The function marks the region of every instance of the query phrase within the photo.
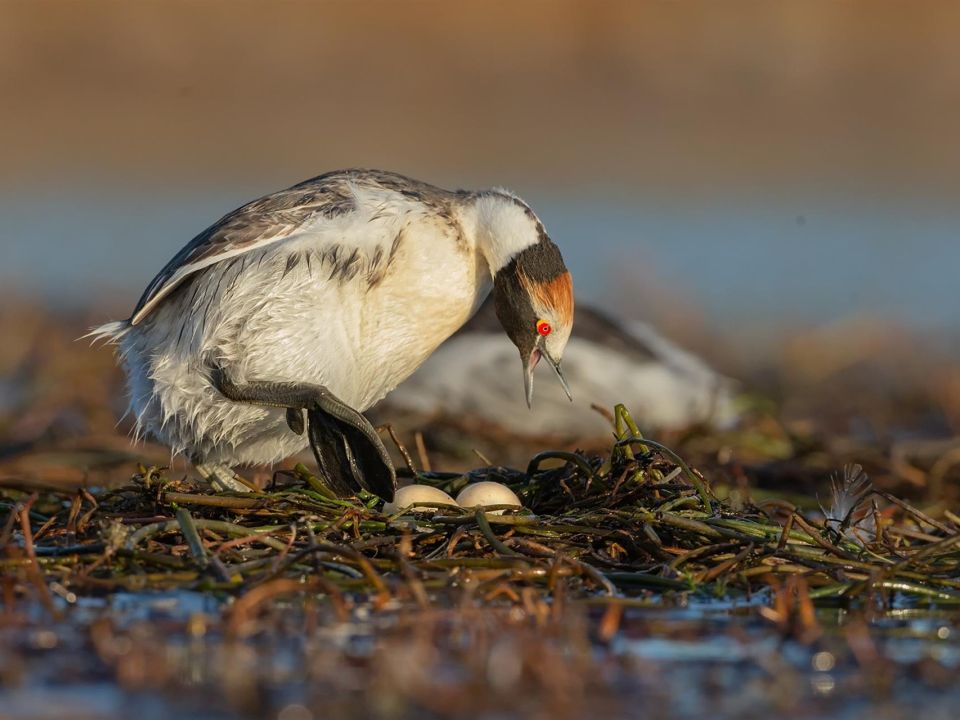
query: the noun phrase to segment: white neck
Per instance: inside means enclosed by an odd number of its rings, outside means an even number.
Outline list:
[[[484,257],[493,276],[521,251],[539,241],[538,221],[522,202],[518,203],[516,198],[505,191],[494,191],[478,195],[466,204],[462,212],[461,220],[468,236],[472,238],[475,247]]]

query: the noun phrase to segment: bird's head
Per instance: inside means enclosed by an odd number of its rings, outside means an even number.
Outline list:
[[[517,253],[494,277],[494,297],[496,313],[501,324],[509,337],[519,350],[523,365],[525,393],[528,406],[532,405],[533,383],[533,371],[542,358],[553,368],[568,397],[572,398],[561,369],[561,360],[572,329],[574,303],[571,276],[565,266],[558,247],[543,234],[535,243]]]
[[[534,368],[542,359],[552,366],[569,398],[570,392],[561,370],[561,360],[572,329],[574,305],[571,276],[565,265],[559,249],[548,237],[541,222],[527,204],[508,190],[495,189],[471,194],[470,212],[465,217],[465,224],[472,232],[494,280],[494,301],[497,317],[510,339],[519,350],[523,365],[525,392],[528,407],[532,402]]]

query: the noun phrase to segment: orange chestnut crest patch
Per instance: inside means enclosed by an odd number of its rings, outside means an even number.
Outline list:
[[[537,332],[542,336],[548,336],[552,331],[552,327],[547,321],[543,320],[539,320],[536,325]]]
[[[550,280],[536,282],[521,274],[521,281],[531,297],[534,307],[542,307],[544,311],[552,310],[554,320],[561,325],[565,325],[573,321],[573,297],[571,277],[569,272],[565,272]],[[539,329],[539,320],[537,324]]]

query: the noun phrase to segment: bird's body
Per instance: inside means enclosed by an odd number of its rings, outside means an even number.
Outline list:
[[[389,395],[378,414],[404,413],[418,420],[466,417],[515,436],[529,439],[561,436],[581,442],[606,442],[610,423],[590,406],[610,407],[624,402],[643,431],[675,431],[704,425],[720,429],[730,428],[738,419],[736,383],[711,368],[705,361],[682,348],[645,323],[622,321],[594,308],[577,305],[577,324],[564,353],[565,374],[578,403],[570,407],[560,390],[548,388],[530,412],[525,412],[522,400],[517,397],[508,371],[514,362],[513,349],[500,331],[489,300],[459,331],[426,360],[410,378]]]
[[[350,408],[362,412],[397,386],[473,314],[491,290],[496,273],[526,247],[539,242],[543,227],[525,204],[506,192],[450,192],[391,173],[353,170],[326,174],[247,204],[223,218],[188,244],[149,285],[130,320],[103,326],[98,332],[118,342],[127,373],[130,404],[139,431],[147,431],[176,451],[208,465],[272,464],[307,447],[308,435],[292,431],[286,408],[233,400],[212,380],[211,368],[221,369],[235,386],[259,382],[322,387]]]

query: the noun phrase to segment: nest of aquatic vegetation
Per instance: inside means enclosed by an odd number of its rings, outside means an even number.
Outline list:
[[[504,482],[522,498],[524,510],[501,514],[456,508],[383,514],[379,499],[370,495],[338,500],[304,466],[276,475],[271,486],[263,492],[216,494],[158,468],[142,468],[127,486],[108,490],[32,493],[26,488],[0,488],[0,542],[7,592],[36,593],[49,607],[55,605],[51,593],[78,595],[118,590],[190,589],[262,599],[278,594],[307,593],[328,598],[340,612],[349,603],[432,602],[468,597],[479,602],[516,602],[532,593],[562,593],[588,598],[744,594],[780,586],[787,576],[817,601],[852,602],[900,593],[941,603],[960,602],[960,519],[946,511],[941,520],[874,488],[855,467],[836,481],[830,507],[813,517],[780,500],[761,504],[722,502],[711,494],[708,481],[667,448],[641,436],[625,409],[617,407],[614,445],[604,457],[551,451],[535,456],[524,471],[488,466],[463,475],[416,472],[415,480],[453,493],[474,479]]]

